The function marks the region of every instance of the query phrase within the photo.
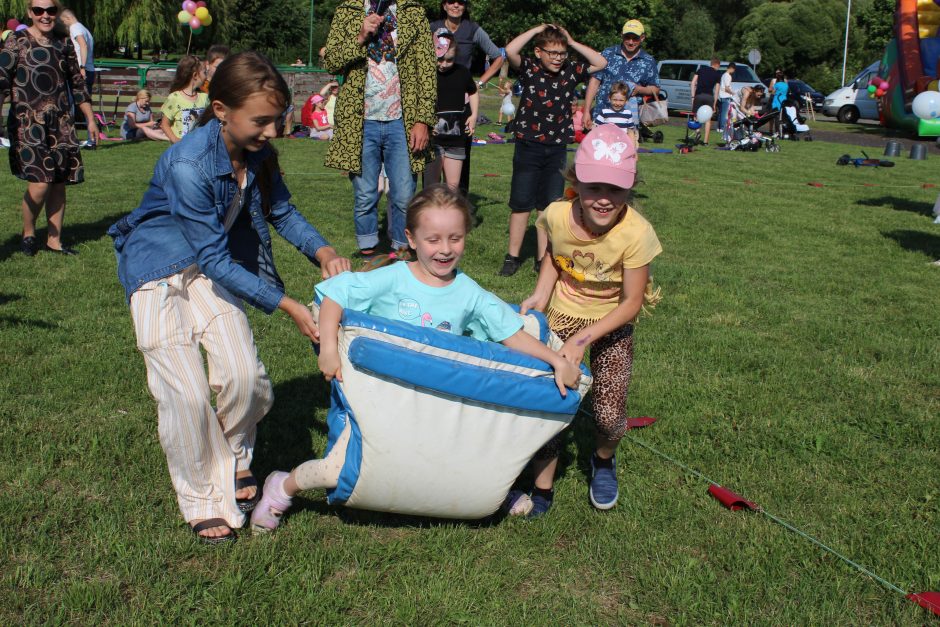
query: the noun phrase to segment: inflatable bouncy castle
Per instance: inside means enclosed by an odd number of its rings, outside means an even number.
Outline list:
[[[888,81],[890,87],[881,98],[880,117],[884,126],[915,131],[922,136],[940,136],[940,119],[927,120],[919,119],[911,110],[911,102],[921,91],[938,91],[938,67],[940,60],[940,7],[935,0],[898,0],[894,25],[894,37],[887,45],[879,72],[880,77]]]

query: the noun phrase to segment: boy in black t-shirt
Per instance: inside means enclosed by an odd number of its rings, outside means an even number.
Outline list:
[[[443,27],[435,35],[435,51],[437,58],[437,99],[436,104],[437,122],[432,132],[432,144],[434,160],[426,166],[423,178],[424,187],[440,182],[442,169],[446,184],[454,190],[458,189],[466,153],[465,135],[473,133],[478,115],[479,97],[476,84],[468,68],[455,63],[457,45],[452,33]],[[470,106],[470,118],[466,119],[465,106],[468,99]]]
[[[590,78],[590,74],[606,67],[607,62],[601,54],[589,47],[574,41],[565,29],[545,23],[514,38],[506,47],[506,55],[512,67],[519,72],[522,92],[515,122],[515,141],[510,198],[509,240],[508,251],[499,274],[503,276],[513,276],[521,264],[520,251],[532,209],[541,211],[551,202],[561,197],[564,189],[563,170],[566,164],[566,147],[574,138],[571,105],[576,87]],[[537,272],[547,246],[547,237],[539,230],[535,266]],[[534,56],[522,58],[521,51],[531,39],[534,44]],[[569,60],[569,47],[581,55],[588,62]]]
[[[715,111],[717,100],[717,87],[721,78],[720,61],[717,57],[713,57],[710,62],[710,67],[700,67],[693,77],[690,85],[693,96],[692,112],[697,112],[701,106],[707,105]],[[711,127],[711,119],[705,126],[704,142],[707,146]]]

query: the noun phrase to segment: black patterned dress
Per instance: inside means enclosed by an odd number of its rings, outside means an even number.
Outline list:
[[[38,41],[27,29],[9,35],[0,52],[0,92],[9,92],[11,99],[11,107],[7,125],[10,144],[10,164],[13,175],[30,182],[78,184],[84,181],[83,165],[67,93],[70,88],[76,105],[88,101],[74,48],[68,38],[50,37],[47,43]]]

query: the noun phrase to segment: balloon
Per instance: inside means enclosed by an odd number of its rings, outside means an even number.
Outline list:
[[[877,87],[873,84],[871,85],[869,85],[867,89],[868,93],[873,94],[877,89]]]
[[[212,22],[212,16],[208,14],[207,14],[205,18],[201,20],[203,26],[209,26]]]
[[[177,16],[177,18],[180,24],[185,24],[189,23],[193,16],[186,11],[180,11]]]
[[[24,30],[28,28],[25,24],[19,24],[14,30],[17,32]]]
[[[506,102],[502,105],[501,110],[502,114],[508,116],[515,116],[515,105],[511,102]]]
[[[204,29],[202,28],[204,27],[200,26],[192,31],[194,35],[198,35],[202,33]]]
[[[940,92],[934,91],[924,91],[917,95],[912,102],[912,111],[917,117],[925,120],[934,119],[940,116]]]
[[[6,21],[6,29],[8,30],[12,30],[16,29],[19,24],[20,24],[17,19],[13,18],[10,19]]]
[[[189,22],[189,26],[195,31],[196,29],[201,28],[202,25],[200,21],[197,17],[192,17],[190,21]]]
[[[182,6],[183,9],[191,14],[193,14],[197,8],[196,3],[192,0],[185,0]]]
[[[703,105],[699,107],[696,113],[695,119],[699,122],[703,124],[710,121],[714,113],[714,111],[712,107],[708,105]]]
[[[202,22],[205,18],[209,16],[209,12],[207,8],[203,7],[198,7],[195,11],[194,15]]]
[[[879,88],[875,93],[875,97],[879,98],[885,95],[886,91],[886,90]]]
[[[0,35],[0,41],[5,41],[13,31],[12,29],[7,29],[1,32]]]
[[[199,0],[196,2],[197,8],[206,7],[207,5],[207,3],[203,0]]]

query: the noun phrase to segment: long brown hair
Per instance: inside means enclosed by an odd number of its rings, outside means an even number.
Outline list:
[[[185,55],[179,61],[176,70],[175,76],[168,91],[172,92],[179,91],[189,86],[194,75],[201,65],[201,60],[193,55]]]
[[[248,98],[257,93],[264,93],[286,109],[290,101],[290,90],[285,80],[268,58],[256,51],[246,51],[227,57],[218,67],[209,86],[210,104],[203,113],[199,121],[198,126],[204,125],[216,118],[211,102],[218,101],[232,109],[236,109],[244,105]],[[265,216],[270,215],[271,205],[270,199],[274,177],[279,171],[279,164],[276,150],[271,146],[269,154],[262,163],[257,176],[262,199],[262,206]]]

